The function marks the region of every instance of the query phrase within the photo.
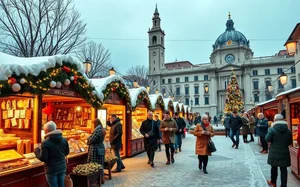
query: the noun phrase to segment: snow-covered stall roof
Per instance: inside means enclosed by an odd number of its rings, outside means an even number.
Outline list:
[[[173,102],[174,108],[174,112],[180,112],[179,103],[180,102]],[[177,111],[177,108],[179,108],[179,111]]]
[[[163,100],[164,101],[164,105],[165,105],[165,110],[168,110],[168,107],[169,107],[168,105],[170,101],[172,104],[173,105],[173,100],[171,98],[165,98]],[[175,107],[173,106],[173,107]]]
[[[159,98],[160,96],[163,100],[163,95],[160,93],[156,94],[153,94],[149,95],[150,100],[152,109],[155,109],[157,101]]]
[[[105,90],[107,86],[113,82],[121,81],[119,82],[123,84],[124,84],[125,88],[127,91],[130,98],[129,90],[124,81],[122,77],[116,75],[112,75],[107,77],[98,79],[90,79],[92,84],[94,85],[97,92],[99,98],[102,100],[104,99],[103,91]]]
[[[185,114],[184,105],[183,103],[179,103],[179,105],[180,111],[178,112],[184,112]]]
[[[278,96],[277,94],[275,98],[277,99],[278,97],[292,93],[297,91],[300,90],[300,86],[295,88],[279,93]]]
[[[149,100],[149,94],[148,96],[147,89],[144,87],[138,87],[140,88],[135,88],[129,89],[129,91],[131,98],[131,104],[134,109],[137,105],[137,102],[139,94],[143,92],[145,92]]]
[[[270,103],[277,100],[273,99],[270,99],[270,100],[259,103],[255,105],[255,108],[259,106],[260,106]]]
[[[188,106],[186,105],[184,105],[184,112],[187,113],[188,111]]]
[[[53,56],[33,57],[19,57],[13,56],[0,52],[0,80],[6,80],[14,74],[18,76],[21,74],[25,74],[27,77],[29,73],[30,74],[36,76],[40,74],[40,72],[45,71],[50,68],[52,68],[56,66],[56,64],[62,65],[63,61],[72,64],[76,64],[79,73],[80,72],[87,79],[84,68],[82,63],[77,60],[70,55],[57,55]]]

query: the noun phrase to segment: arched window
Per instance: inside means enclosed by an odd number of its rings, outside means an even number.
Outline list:
[[[154,26],[158,25],[157,24],[157,20],[154,21]]]
[[[161,39],[161,44],[164,45],[164,41],[162,36]]]
[[[158,37],[154,36],[152,38],[152,43],[155,44],[157,43],[157,38]]]

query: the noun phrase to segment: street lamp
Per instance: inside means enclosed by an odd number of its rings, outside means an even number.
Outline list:
[[[283,71],[279,78],[282,85],[288,84],[287,83],[287,81],[288,77]]]
[[[208,94],[209,89],[208,85],[205,85],[204,89],[206,94],[207,92]]]
[[[92,68],[92,61],[90,57],[88,57],[84,63],[83,61],[83,64],[85,71],[86,74],[90,72]]]
[[[134,80],[133,85],[134,88],[138,88],[139,86],[137,80]]]
[[[110,69],[109,70],[109,75],[115,75],[116,72],[113,67]]]
[[[296,53],[297,47],[297,41],[292,40],[288,40],[285,44],[287,51],[288,54],[290,55],[294,55]]]
[[[164,98],[166,96],[166,92],[164,92],[163,94]]]
[[[150,91],[150,86],[147,86],[146,89],[149,94]]]
[[[159,92],[157,88],[155,92],[157,95]]]
[[[190,101],[191,105],[191,112],[192,110],[193,102],[192,98]]]
[[[271,92],[272,90],[272,86],[274,85],[270,84],[268,87],[268,91]]]
[[[251,98],[249,103],[252,105],[253,103]]]

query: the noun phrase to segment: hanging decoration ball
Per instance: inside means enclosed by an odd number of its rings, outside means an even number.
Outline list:
[[[13,77],[12,77],[8,79],[8,83],[12,85],[16,83],[18,81]]]
[[[26,83],[26,79],[25,78],[21,78],[19,82],[22,84],[25,84]]]
[[[21,88],[20,84],[16,83],[12,85],[12,89],[14,92],[18,92],[22,89]]]
[[[72,70],[68,67],[66,66],[63,66],[62,69],[64,71],[67,73],[68,73]]]
[[[72,81],[74,81],[74,76],[71,76],[70,79]]]
[[[62,87],[62,83],[61,82],[57,82],[56,85],[57,88],[61,88]]]
[[[91,93],[93,96],[96,95],[96,91],[94,89]]]
[[[50,84],[51,89],[52,88],[56,87],[56,82],[55,81],[51,81]]]
[[[70,85],[70,80],[68,79],[67,78],[64,82],[64,83],[66,86]]]

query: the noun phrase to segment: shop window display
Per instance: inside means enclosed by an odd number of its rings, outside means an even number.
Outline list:
[[[132,139],[144,138],[143,137],[143,136],[140,132],[139,130],[143,121],[147,119],[147,108],[141,108],[137,107],[135,111],[132,112]]]
[[[300,114],[299,115],[300,109],[300,103],[293,103],[295,104],[291,104],[291,122],[292,126],[291,128],[293,136],[293,147],[298,148],[299,148],[299,146],[297,142],[298,132],[299,131],[298,127]]]

